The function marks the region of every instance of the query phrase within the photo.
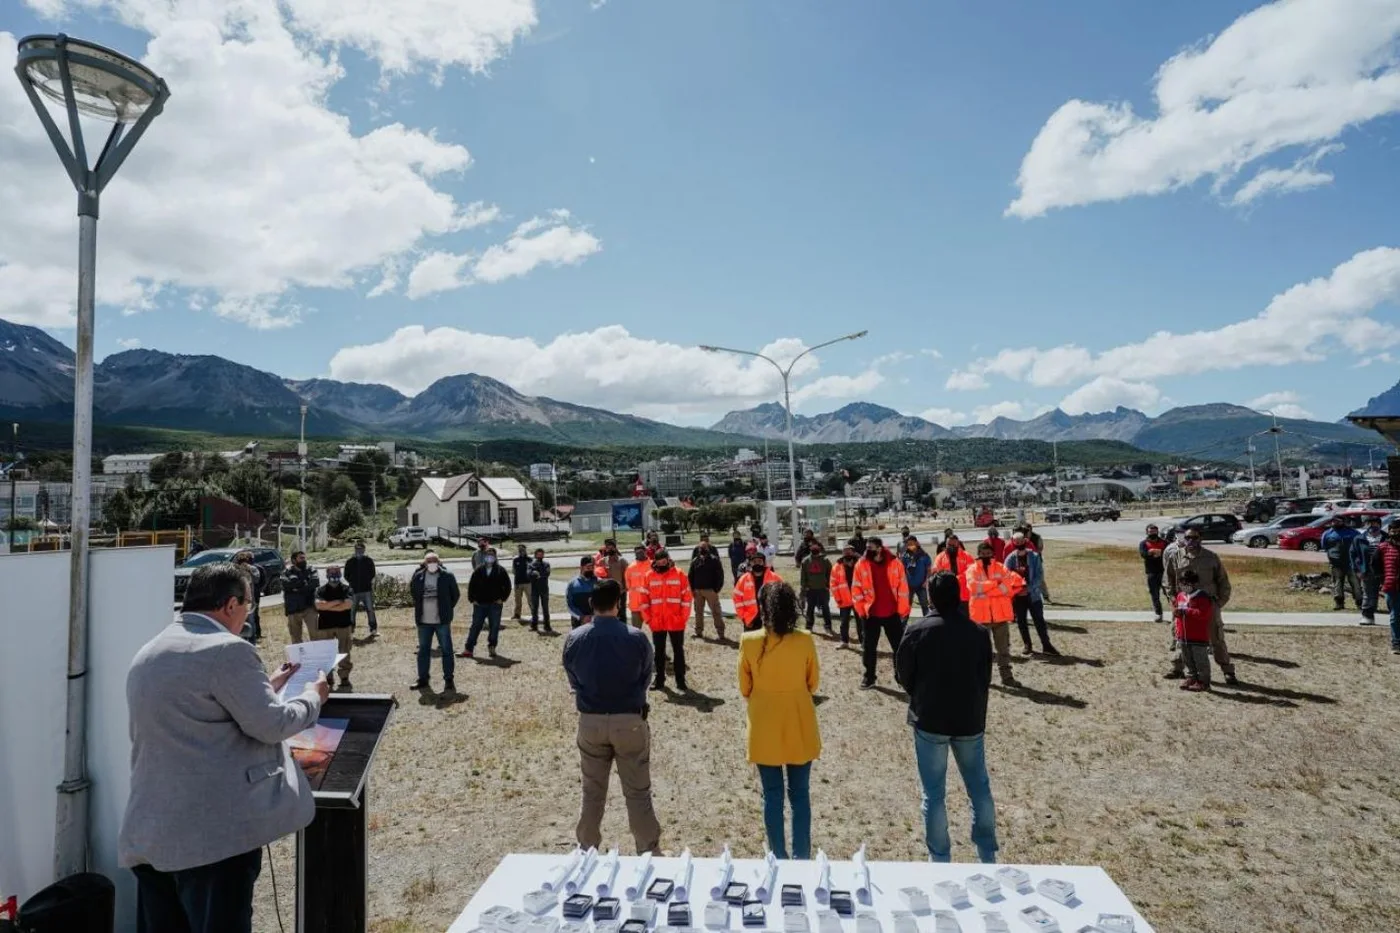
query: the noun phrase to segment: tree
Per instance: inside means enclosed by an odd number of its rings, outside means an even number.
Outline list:
[[[122,488],[108,496],[102,507],[102,525],[106,530],[115,531],[139,528],[146,518],[145,497],[138,491]]]
[[[30,531],[37,529],[37,523],[34,519],[27,516],[15,516],[6,520],[4,531]]]
[[[231,470],[229,462],[220,454],[216,452],[203,454],[200,458],[199,475],[200,479],[221,481]]]
[[[152,463],[149,475],[150,482],[155,486],[161,486],[170,480],[179,476],[183,471],[185,458],[183,452],[173,451],[155,459]]]
[[[233,466],[221,481],[224,490],[230,498],[249,509],[267,515],[273,514],[277,500],[277,488],[263,466],[255,461],[243,461]]]
[[[339,536],[350,529],[365,524],[365,513],[359,502],[354,498],[347,498],[329,512],[327,519],[328,530],[333,535]]]

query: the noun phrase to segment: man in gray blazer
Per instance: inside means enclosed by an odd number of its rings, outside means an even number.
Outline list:
[[[286,663],[269,679],[253,646],[239,637],[251,604],[249,574],[233,563],[213,563],[194,570],[185,594],[182,616],[143,647],[131,664],[127,684],[132,760],[131,791],[118,845],[119,865],[133,869],[138,885],[138,930],[142,933],[251,933],[254,883],[260,873],[262,847],[311,823],[315,805],[307,780],[292,758],[284,741],[315,723],[329,690],[324,673],[300,696],[283,702],[276,696],[297,668]]]

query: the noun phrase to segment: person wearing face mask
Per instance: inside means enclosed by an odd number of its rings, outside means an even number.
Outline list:
[[[758,599],[763,587],[770,583],[781,581],[781,577],[768,567],[766,556],[761,551],[753,550],[749,555],[745,572],[735,584],[733,595],[735,611],[746,631],[752,631],[759,627],[759,610]]]
[[[487,550],[482,565],[472,572],[468,586],[468,599],[473,605],[473,615],[465,647],[458,657],[472,659],[483,626],[488,628],[488,653],[491,658],[496,658],[503,607],[511,592],[512,586],[509,572],[498,564],[495,548]]]
[[[910,591],[917,599],[921,610],[921,615],[928,615],[927,583],[932,574],[933,560],[922,547],[917,538],[912,535],[905,535],[905,549],[900,558],[905,570]]]
[[[1051,644],[1044,612],[1043,598],[1040,585],[1043,567],[1040,557],[1023,534],[1019,533],[1012,536],[1011,547],[1004,562],[1007,570],[1020,576],[1024,584],[1023,589],[1012,598],[1013,615],[1022,639],[1024,652],[1029,655],[1033,651],[1027,616],[1034,620],[1035,629],[1041,645],[1042,654],[1052,657],[1059,657],[1060,653]]]
[[[251,578],[251,606],[247,619],[246,631],[242,634],[247,640],[255,644],[261,637],[259,607],[260,597],[264,584],[264,574],[254,561],[253,551],[244,549],[235,554],[234,563],[248,572]]]
[[[804,559],[811,550],[813,545],[816,541],[815,531],[809,528],[802,531],[802,540],[798,545],[795,554],[795,566],[801,567]]]
[[[988,529],[985,541],[992,548],[994,560],[1000,561],[1004,560],[1007,547],[1007,541],[1001,537],[997,526],[994,524]]]
[[[630,614],[631,624],[638,629],[644,625],[642,607],[646,594],[646,578],[650,571],[651,562],[647,557],[646,546],[638,545],[634,550],[634,558],[626,571],[625,585],[622,590],[625,610]]]
[[[1362,594],[1361,625],[1374,625],[1383,571],[1380,563],[1378,549],[1385,540],[1379,515],[1371,515],[1366,520],[1363,533],[1353,540],[1350,555],[1354,572],[1360,584]]]
[[[747,546],[738,530],[734,531],[727,551],[731,568],[732,576],[736,584],[743,572],[743,566],[747,559]]]
[[[603,546],[594,557],[595,576],[598,580],[611,579],[618,583],[623,589],[623,605],[629,605],[631,601],[627,599],[629,562],[621,556],[615,540],[610,538],[605,541]]]
[[[687,577],[674,565],[667,549],[661,548],[653,555],[645,583],[645,597],[642,603],[643,619],[652,633],[655,661],[655,679],[651,689],[664,690],[667,661],[667,642],[669,641],[674,658],[673,668],[677,690],[688,692],[684,646],[685,629],[691,613],[693,597]]]
[[[1018,574],[1010,572],[1003,563],[994,559],[992,546],[984,540],[978,546],[978,556],[964,574],[969,595],[968,612],[972,621],[986,628],[991,635],[994,653],[1002,684],[1009,687],[1019,686],[1011,666],[1009,643],[1009,626],[1014,617],[1013,600],[1024,588],[1024,581]]]
[[[487,538],[483,537],[478,539],[477,550],[472,554],[471,561],[472,570],[475,571],[485,562],[485,558],[491,549],[491,541]]]
[[[531,631],[539,632],[540,616],[543,615],[543,632],[552,634],[549,611],[549,581],[551,566],[545,558],[545,551],[538,547],[534,553],[534,559],[529,563],[528,574],[530,592],[529,597],[532,618],[530,624]]]
[[[337,654],[344,656],[337,669],[340,680],[340,690],[348,692],[352,689],[349,678],[353,665],[351,658],[352,642],[352,591],[342,578],[341,567],[331,565],[326,568],[327,582],[317,590],[315,604],[318,614],[315,637],[319,640],[334,640],[337,644]],[[328,677],[329,682],[335,677]]]
[[[1164,571],[1165,552],[1167,548],[1167,542],[1160,534],[1157,524],[1149,524],[1146,528],[1146,537],[1139,543],[1139,553],[1143,562],[1147,588],[1155,615],[1155,621],[1159,623],[1164,621],[1163,608],[1161,596]]]
[[[1334,600],[1334,610],[1344,610],[1346,593],[1349,588],[1355,606],[1360,611],[1364,604],[1357,577],[1354,571],[1350,552],[1353,544],[1359,533],[1356,529],[1349,527],[1343,518],[1337,516],[1332,519],[1330,528],[1322,537],[1320,544],[1328,559]]]
[[[586,556],[580,560],[580,572],[566,587],[565,599],[571,618],[571,628],[576,629],[590,621],[592,617],[591,595],[598,581],[594,558]]]
[[[1381,579],[1380,591],[1386,595],[1389,617],[1391,653],[1400,656],[1400,522],[1392,522],[1388,529],[1386,541],[1377,547]]]
[[[697,545],[692,550],[691,558],[692,562],[698,557],[702,546],[706,547],[717,556],[717,553],[711,544],[709,532],[701,532]]]
[[[523,623],[522,614],[530,589],[531,578],[530,569],[531,559],[524,544],[519,544],[517,548],[517,552],[512,562],[512,573],[515,596],[512,620]]]
[[[808,551],[800,564],[800,584],[805,603],[806,627],[808,632],[813,630],[817,610],[820,609],[823,619],[825,632],[830,637],[833,633],[830,609],[830,596],[832,565],[825,555],[824,546],[813,538],[808,547]]]
[[[292,555],[292,563],[284,569],[281,579],[289,637],[291,642],[300,643],[304,640],[316,640],[315,630],[317,614],[315,606],[315,595],[321,583],[317,571],[309,566],[304,551],[295,551]]]
[[[364,540],[356,540],[353,555],[346,562],[344,568],[344,579],[351,591],[352,605],[350,619],[350,628],[354,630],[358,607],[363,606],[367,615],[369,632],[371,636],[377,635],[378,624],[373,601],[373,583],[377,572],[374,560],[367,555]]]
[[[705,612],[708,608],[713,619],[718,641],[725,641],[723,615],[719,595],[724,583],[723,565],[718,555],[710,547],[707,537],[696,547],[688,573],[688,582],[694,597],[695,623],[694,633],[696,638],[703,638]]]
[[[851,590],[855,567],[860,557],[855,547],[854,541],[848,541],[841,556],[834,565],[831,571],[831,593],[837,604],[840,616],[840,639],[842,647],[849,647],[850,621],[855,617],[856,633],[856,645],[863,645],[863,624],[860,618],[854,614],[854,605]]]
[[[891,649],[892,657],[897,654],[905,620],[909,615],[911,606],[907,577],[903,565],[883,544],[882,538],[872,537],[867,541],[865,556],[857,562],[851,589],[855,613],[862,619],[864,636],[863,649],[864,674],[861,685],[862,689],[869,689],[875,686],[879,638],[883,631]]]
[[[1218,556],[1202,546],[1199,529],[1187,528],[1179,548],[1164,553],[1166,591],[1174,604],[1178,595],[1187,590],[1181,574],[1189,568],[1196,573],[1199,590],[1210,598],[1214,606],[1210,630],[1210,643],[1216,664],[1221,669],[1226,684],[1233,685],[1239,684],[1227,647],[1221,611],[1229,602],[1231,595],[1231,585],[1228,574]],[[1165,679],[1183,679],[1184,662],[1181,653],[1182,645],[1174,637],[1172,667]]]
[[[451,638],[451,628],[455,607],[460,598],[460,590],[454,575],[442,567],[436,552],[428,551],[421,566],[416,570],[410,582],[410,590],[413,601],[418,644],[417,653],[417,679],[410,689],[419,690],[428,688],[432,645],[435,637],[440,651],[444,681],[444,692],[455,692],[455,663]]]
[[[943,550],[938,554],[933,566],[934,573],[949,572],[956,576],[959,581],[961,596],[964,605],[969,601],[969,594],[966,581],[966,573],[974,559],[963,549],[961,539],[955,534],[950,534],[944,543]]]

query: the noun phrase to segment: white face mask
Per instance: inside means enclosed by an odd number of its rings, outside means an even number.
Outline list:
[[[432,562],[425,565],[428,573],[436,574],[439,570],[439,564],[435,562]]]
[[[496,560],[495,556],[489,555],[484,557],[484,562],[488,565],[494,564]]]

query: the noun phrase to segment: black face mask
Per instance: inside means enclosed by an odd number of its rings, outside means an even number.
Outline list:
[[[766,566],[755,566],[751,571],[753,576],[757,578],[763,578],[766,574]]]
[[[663,573],[670,569],[670,563],[663,561],[655,561],[653,564],[653,568],[659,572]]]

